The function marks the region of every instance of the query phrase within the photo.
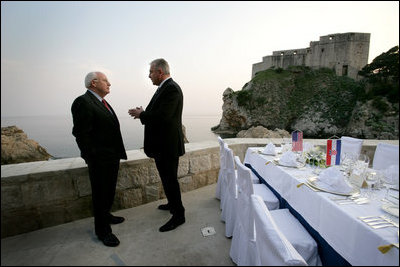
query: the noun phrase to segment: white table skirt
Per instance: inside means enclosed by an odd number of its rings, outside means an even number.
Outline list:
[[[393,247],[389,252],[383,254],[378,250],[378,246],[399,242],[397,235],[398,228],[394,227],[390,227],[378,229],[373,229],[356,217],[360,216],[381,215],[388,215],[381,208],[381,202],[378,200],[362,205],[351,204],[343,205],[338,205],[329,198],[333,196],[338,196],[324,192],[315,192],[305,185],[297,187],[298,184],[305,181],[307,177],[315,176],[310,168],[299,168],[301,169],[277,166],[272,163],[265,165],[275,157],[271,156],[266,156],[256,152],[262,148],[251,147],[247,150],[244,162],[250,164],[268,184],[272,186],[308,223],[312,228],[318,232],[333,249],[352,265],[387,266],[399,266],[399,250]],[[384,189],[379,194],[381,199],[384,194]]]

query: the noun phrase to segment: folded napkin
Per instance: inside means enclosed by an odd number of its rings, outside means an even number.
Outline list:
[[[392,181],[391,184],[392,184],[394,188],[399,189],[399,165],[390,165],[388,168],[383,171],[383,175],[385,175],[386,179],[384,180]]]
[[[319,183],[323,189],[330,191],[344,193],[349,193],[352,189],[352,188],[345,179],[338,167],[334,166],[326,169],[321,172],[318,179]]]
[[[275,146],[271,141],[264,149],[262,153],[272,155],[276,155]]]
[[[297,158],[296,154],[291,151],[287,151],[285,152],[284,152],[279,161],[279,164],[286,166],[296,167],[298,166],[297,159]]]

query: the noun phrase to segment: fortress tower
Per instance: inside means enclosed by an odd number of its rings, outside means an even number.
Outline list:
[[[310,41],[310,47],[297,49],[274,51],[272,55],[263,57],[262,62],[253,64],[252,69],[252,79],[257,72],[265,70],[272,67],[285,69],[290,66],[307,66],[313,68],[317,68],[326,67],[334,70],[338,76],[348,76],[358,81],[358,71],[368,64],[368,59],[370,39],[370,33],[338,33],[324,36],[321,36],[319,41]]]

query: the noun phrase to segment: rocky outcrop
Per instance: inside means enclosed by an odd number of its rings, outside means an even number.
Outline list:
[[[399,103],[395,104],[395,108],[390,108],[384,112],[379,111],[373,104],[372,100],[365,103],[357,102],[354,109],[349,123],[346,130],[350,136],[363,136],[367,139],[394,140],[399,139]],[[385,99],[381,99],[386,106],[391,107],[394,105]]]
[[[186,135],[186,128],[182,123],[182,129],[183,135],[184,143],[189,143],[189,142]]]
[[[47,160],[52,157],[46,150],[46,149],[40,146],[36,141],[29,139],[22,129],[15,126],[10,126],[6,127],[1,127],[1,164],[9,164],[26,162],[39,161]]]
[[[305,67],[293,67],[286,70],[278,69],[270,69],[259,73],[239,91],[233,91],[230,87],[223,92],[223,113],[219,125],[210,129],[224,138],[234,137],[241,131],[257,126],[262,126],[268,129],[284,129],[290,133],[294,130],[302,130],[305,138],[328,138],[334,135],[339,136],[345,135],[365,139],[385,139],[394,140],[399,138],[398,126],[399,116],[399,103],[390,102],[384,97],[377,97],[373,100],[366,101],[362,99],[365,94],[363,84],[346,77],[338,77],[332,70],[326,69],[313,70]]]
[[[289,138],[291,137],[290,133],[285,130],[279,129],[277,128],[273,131],[261,126],[255,126],[257,127],[252,127],[247,130],[243,130],[238,133],[236,137],[239,138]]]

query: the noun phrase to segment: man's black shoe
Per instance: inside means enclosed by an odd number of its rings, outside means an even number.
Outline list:
[[[125,219],[123,217],[115,216],[111,215],[109,218],[109,223],[112,224],[120,224],[120,223],[124,222]]]
[[[114,247],[118,246],[120,243],[120,242],[116,236],[112,233],[109,233],[103,236],[98,236],[98,239],[102,241],[105,246]]]
[[[158,209],[163,210],[170,210],[169,204],[162,204],[158,206]]]
[[[173,216],[167,223],[159,228],[159,231],[162,232],[170,231],[176,228],[180,225],[184,223],[185,223],[185,217],[175,217]]]

